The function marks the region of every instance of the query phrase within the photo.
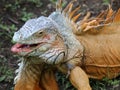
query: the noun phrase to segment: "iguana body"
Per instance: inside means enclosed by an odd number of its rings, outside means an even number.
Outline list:
[[[81,36],[79,36],[77,37],[81,43],[84,47],[85,51],[84,49],[84,58],[82,62],[82,66],[84,70],[88,75],[90,78],[101,79],[105,77],[112,78],[114,78],[119,75],[120,71],[120,54],[119,56],[120,50],[120,25],[119,23],[117,24],[104,27],[103,31],[102,28],[98,34],[93,34],[95,35],[87,33],[85,35]]]
[[[69,72],[70,76],[70,80],[73,85],[79,90],[91,90],[89,83],[88,77],[90,78],[101,79],[105,77],[112,78],[114,78],[119,75],[120,71],[120,59],[119,61],[120,55],[119,56],[120,50],[120,29],[119,31],[120,25],[120,9],[116,14],[109,8],[108,10],[106,15],[106,13],[102,13],[96,18],[94,18],[88,19],[89,15],[89,12],[84,18],[84,19],[79,21],[75,23],[75,22],[80,15],[80,14],[74,16],[74,14],[78,9],[79,11],[79,7],[75,9],[72,12],[73,0],[62,12],[61,4],[61,0],[60,0],[58,4],[57,5],[57,10],[47,17],[41,17],[27,21],[23,27],[17,32],[15,34],[13,38],[14,41],[18,43],[12,47],[12,51],[17,53],[23,56],[24,60],[22,60],[23,63],[21,67],[18,72],[17,81],[16,83],[15,90],[19,90],[20,88],[24,88],[20,90],[53,90],[57,90],[58,89],[57,85],[55,81],[53,72],[56,68],[63,72],[67,74]],[[28,85],[29,87],[27,88],[21,86],[22,84],[27,87]],[[30,80],[25,78],[30,78],[34,80]],[[30,66],[32,70],[29,69]],[[25,82],[29,82],[30,83],[25,83]],[[36,68],[40,68],[39,70]],[[53,89],[53,85],[55,88]],[[45,73],[41,72],[44,71]],[[35,69],[35,74],[34,72]],[[53,78],[48,78],[51,77]],[[49,83],[52,82],[54,83]]]

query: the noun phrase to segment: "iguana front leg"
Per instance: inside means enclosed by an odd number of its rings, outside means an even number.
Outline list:
[[[75,68],[71,70],[69,78],[72,84],[76,89],[77,87],[77,90],[91,90],[91,88],[89,84],[89,80],[87,74],[78,66],[75,67]]]
[[[68,71],[69,73],[68,72],[69,78],[72,84],[76,89],[77,87],[77,90],[91,90],[91,88],[89,84],[89,79],[86,73],[82,70],[80,66],[82,65],[82,63],[80,59],[81,58],[74,58],[72,59],[66,63],[68,69],[67,73]]]
[[[69,61],[65,63],[60,66],[57,66],[58,69],[62,72],[67,74],[67,78],[68,76],[70,80],[74,87],[78,89],[76,90],[91,90],[91,88],[89,84],[89,80],[87,74],[80,68],[81,64],[81,62],[79,58],[76,58],[72,59]]]

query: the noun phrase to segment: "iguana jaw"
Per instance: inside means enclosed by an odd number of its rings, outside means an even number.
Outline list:
[[[39,48],[42,44],[43,46],[43,43],[33,44],[24,44],[16,43],[11,49],[11,50],[13,53],[17,53],[18,54],[23,52],[27,53],[31,53],[30,52],[34,50],[32,49],[34,49],[39,46]]]

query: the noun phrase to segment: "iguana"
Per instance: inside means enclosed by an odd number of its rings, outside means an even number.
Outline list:
[[[23,57],[19,66],[20,66],[18,70],[17,69],[18,74],[15,79],[16,84],[15,86],[15,90],[58,90],[58,88],[54,75],[54,71],[59,70],[64,73],[69,75],[70,80],[74,87],[78,89],[79,90],[91,90],[91,88],[89,84],[89,79],[87,78],[101,79],[105,77],[109,78],[113,78],[117,77],[120,73],[120,54],[119,56],[120,50],[120,9],[116,12],[114,12],[109,6],[109,9],[104,12],[100,13],[97,17],[93,18],[89,18],[90,14],[89,11],[86,15],[82,20],[78,20],[80,14],[75,15],[80,8],[80,7],[73,9],[73,5],[75,0],[71,1],[66,7],[65,9],[62,9],[62,2],[63,1],[59,0],[56,6],[56,11],[52,12],[48,17],[41,16],[37,18],[31,19],[26,22],[21,29],[14,33],[13,40],[13,41],[17,43],[11,48],[12,52],[16,53],[22,56]]]

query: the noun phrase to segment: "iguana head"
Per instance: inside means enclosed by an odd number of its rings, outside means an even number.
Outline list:
[[[62,9],[61,4],[61,0],[59,0],[59,2],[57,5],[56,11],[52,13],[47,17],[41,16],[37,18],[28,20],[23,26],[21,29],[14,33],[13,40],[13,41],[17,43],[11,48],[12,52],[16,53],[25,57],[36,57],[40,58],[45,62],[52,64],[54,63],[55,64],[62,62],[63,62],[72,58],[79,52],[81,55],[83,51],[83,47],[81,44],[76,38],[74,31],[78,29],[77,25],[75,22],[80,15],[74,16],[74,14],[79,8],[79,7],[72,11],[71,12],[73,3],[74,0],[63,10]]]
[[[13,40],[13,41],[17,43],[18,44],[16,44],[11,48],[12,52],[16,53],[23,56],[30,57],[28,56],[39,57],[43,57],[47,62],[48,57],[50,59],[60,58],[63,59],[65,54],[65,48],[64,44],[63,39],[59,33],[57,29],[58,29],[57,23],[52,20],[52,19],[47,17],[41,16],[41,17],[33,19],[28,20],[23,26],[21,29],[14,33]],[[55,63],[59,62],[56,60],[57,61],[53,63]]]

